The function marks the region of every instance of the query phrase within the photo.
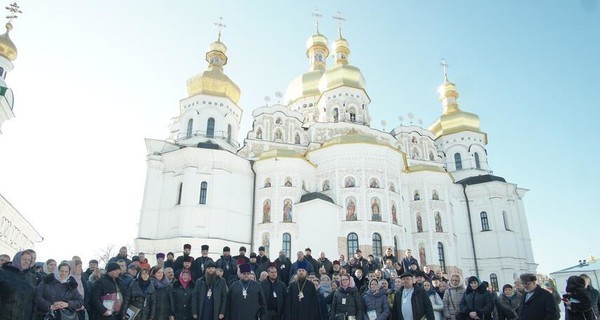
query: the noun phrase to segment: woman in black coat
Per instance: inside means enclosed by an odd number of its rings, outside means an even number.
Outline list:
[[[35,263],[35,257],[28,251],[20,251],[14,257],[12,261],[4,264],[0,270],[0,308],[0,320],[29,320],[35,317],[35,294],[36,276],[29,270]]]
[[[159,266],[154,266],[150,271],[150,280],[155,290],[156,307],[155,308],[155,320],[165,320],[169,319],[171,309],[170,306],[169,292],[170,290],[171,284],[164,274],[163,268]]]
[[[195,286],[195,283],[192,281],[191,274],[188,270],[183,270],[180,274],[178,281],[174,282],[170,291],[170,297],[171,315],[177,320],[192,320],[192,298]]]
[[[566,293],[563,298],[566,306],[568,319],[571,320],[592,320],[596,319],[592,307],[590,296],[585,287],[585,280],[578,276],[572,276],[567,279]]]
[[[139,310],[135,320],[150,320],[155,319],[155,289],[150,280],[149,271],[141,268],[137,278],[129,285],[123,307],[123,314],[124,320],[127,313],[133,310],[132,306]]]
[[[74,312],[83,306],[83,298],[77,289],[78,285],[76,281],[71,275],[71,268],[68,263],[63,262],[53,272],[46,275],[42,279],[36,290],[36,301],[38,312],[38,319],[43,319],[51,311],[60,320],[60,309],[69,309]]]
[[[488,283],[484,281],[480,283],[478,278],[474,276],[468,277],[468,286],[459,304],[460,312],[456,318],[459,319],[472,319],[474,314],[481,319],[492,319],[491,315],[494,309],[494,300],[492,295],[487,291]]]

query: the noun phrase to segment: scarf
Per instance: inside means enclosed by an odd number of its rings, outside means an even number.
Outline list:
[[[322,296],[326,297],[332,292],[332,288],[331,283],[322,283],[320,287],[319,288],[319,294],[324,295]]]
[[[159,290],[169,286],[170,284],[170,283],[166,276],[165,277],[164,275],[162,280],[159,280],[153,276],[150,279],[150,280],[155,288],[155,289]]]
[[[35,260],[31,254],[31,253],[24,251],[18,251],[13,258],[12,262],[12,266],[17,268],[18,270],[22,272],[29,269],[33,266],[35,265]],[[32,260],[29,266],[23,267],[21,264],[21,258],[23,254],[28,254],[31,256]]]
[[[186,289],[191,281],[191,276],[190,272],[186,270],[185,270],[181,272],[179,276],[179,281],[183,288]],[[184,281],[183,277],[184,273],[188,274],[190,277],[187,281]]]

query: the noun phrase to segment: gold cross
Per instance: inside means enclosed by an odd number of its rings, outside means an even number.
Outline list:
[[[444,58],[443,57],[440,63],[440,66],[443,68],[444,72],[444,77],[447,82],[448,80],[448,69],[449,65],[448,64]]]

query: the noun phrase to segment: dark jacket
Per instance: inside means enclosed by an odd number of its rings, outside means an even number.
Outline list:
[[[171,313],[171,308],[170,301],[169,292],[171,285],[167,278],[163,276],[163,281],[159,281],[153,277],[149,280],[151,280],[155,290],[155,301],[156,299],[155,308],[155,320],[167,320]]]
[[[221,268],[223,271],[223,278],[226,282],[228,286],[229,286],[238,279],[237,272],[237,265],[235,260],[230,256],[226,257],[221,255],[221,258],[217,260],[215,264],[217,268]]]
[[[198,279],[204,276],[205,270],[205,266],[210,262],[214,263],[213,259],[207,256],[206,257],[202,256],[201,256],[197,258],[196,258],[192,266],[194,270],[194,276],[197,277],[192,279],[194,283],[197,279]]]
[[[599,300],[600,292],[596,289],[590,285],[585,288],[590,296],[590,298],[592,306],[594,313],[597,317],[600,316],[599,309],[598,307],[600,302]]]
[[[135,320],[140,320],[155,319],[155,311],[156,303],[155,288],[151,282],[148,283],[145,293],[142,289],[140,285],[139,279],[135,279],[130,285],[127,290],[126,298],[122,309],[124,313],[129,306],[134,306],[140,309],[140,310]]]
[[[72,276],[65,283],[61,283],[55,278],[54,274],[49,274],[44,277],[36,289],[36,303],[38,311],[38,318],[43,319],[52,304],[59,301],[63,301],[68,303],[70,308],[74,310],[80,308],[83,304],[83,299],[77,289],[78,284]]]
[[[431,302],[425,290],[415,285],[413,285],[414,290],[411,297],[411,302],[413,314],[414,319],[420,320],[424,317],[428,320],[435,320],[433,309]],[[401,307],[402,303],[402,299],[405,288],[401,287],[399,291],[397,291],[392,308],[391,320],[414,320],[412,319],[404,319],[402,313]]]
[[[559,315],[556,304],[554,301],[552,294],[538,285],[533,291],[532,295],[527,301],[527,293],[524,293],[522,299],[518,314],[519,314],[519,319],[532,320],[559,320]]]
[[[361,298],[356,287],[349,287],[345,289],[341,287],[334,292],[330,312],[330,319],[338,319],[335,317],[340,317],[340,315],[351,316],[356,316],[359,320],[363,313],[363,307]]]
[[[326,258],[322,259],[320,259],[320,258],[316,260],[321,264],[319,265],[325,268],[327,274],[330,275],[332,274],[333,265],[331,261]],[[317,272],[318,272],[318,270],[314,271]]]
[[[567,279],[566,293],[565,297],[569,299],[571,303],[567,308],[567,319],[572,320],[591,320],[596,319],[592,308],[592,304],[589,293],[585,288],[585,283],[584,279],[578,276],[572,276]]]
[[[31,320],[35,315],[36,306],[35,305],[35,289],[36,279],[35,275],[28,270],[21,271],[10,263],[5,263],[0,270],[0,320]]]
[[[376,320],[383,320],[387,319],[390,314],[390,311],[387,299],[387,296],[384,290],[380,290],[374,294],[372,290],[368,290],[362,297],[363,304],[365,309],[363,315],[363,320],[368,320],[369,318],[367,314],[368,312],[373,310],[376,311],[377,316]]]
[[[103,316],[104,312],[108,310],[103,306],[102,297],[110,294],[117,293],[117,289],[121,294],[124,300],[126,295],[126,290],[123,286],[121,280],[118,278],[112,278],[107,274],[105,274],[96,281],[94,283],[92,287],[90,299],[90,304],[92,308],[91,312],[95,315],[95,319],[119,319],[120,313],[122,308],[110,316]]]
[[[515,292],[511,297],[507,297],[504,293],[500,294],[496,299],[495,303],[498,317],[497,320],[501,320],[518,319],[518,315],[517,312],[520,304],[522,300],[522,296],[519,292]]]
[[[219,314],[225,314],[227,307],[227,296],[228,288],[224,278],[217,277],[215,282],[212,287],[211,295],[211,299],[214,299],[214,315],[213,319],[217,320]],[[207,294],[207,290],[208,292],[205,276],[196,281],[192,299],[192,314],[201,316],[204,302],[204,298]]]
[[[195,287],[195,282],[191,281],[185,289],[178,280],[173,285],[169,287],[170,311],[171,315],[178,320],[192,320],[192,302],[193,294]]]
[[[287,287],[289,284],[291,268],[291,261],[287,258],[286,257],[283,261],[278,258],[277,259],[273,261],[276,265],[278,273],[278,277]]]
[[[321,265],[322,264],[310,255],[306,255],[305,254],[304,259],[310,263],[314,272],[317,273]]]
[[[275,308],[274,312],[280,317],[282,317],[284,310],[284,305],[286,294],[287,289],[284,283],[278,279],[274,282],[273,282],[268,278],[260,282],[261,288],[265,297],[267,305],[267,310],[271,312],[274,306]]]
[[[487,282],[482,282],[474,291],[469,284],[460,302],[460,311],[463,315],[467,315],[471,312],[476,312],[480,319],[491,319],[491,316],[494,309],[494,297],[487,290]]]

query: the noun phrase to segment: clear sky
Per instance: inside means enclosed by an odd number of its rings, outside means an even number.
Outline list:
[[[249,128],[251,111],[264,104],[265,95],[275,101],[275,91],[284,91],[293,78],[308,69],[304,42],[314,31],[313,10],[318,6],[323,16],[319,30],[332,41],[337,37],[337,22],[331,18],[338,9],[346,19],[342,30],[351,47],[350,63],[363,70],[371,102],[372,127],[381,128],[381,120],[387,120],[386,131],[400,124],[398,118],[411,112],[428,127],[442,111],[436,92],[444,77],[438,61],[443,57],[449,62],[449,79],[458,86],[460,108],[480,115],[482,130],[488,133],[489,163],[495,174],[530,190],[524,198],[538,271],[549,272],[573,265],[590,254],[600,255],[598,244],[600,160],[596,127],[600,114],[600,3],[595,0],[552,1],[533,0],[479,1],[120,1],[25,1],[19,2],[24,14],[15,21],[11,36],[20,53],[5,81],[14,89],[16,118],[5,123],[0,138],[0,192],[28,219],[46,239],[35,246],[41,259],[65,259],[77,254],[88,260],[109,243],[132,245],[136,235],[146,171],[144,138],[166,139],[170,118],[178,114],[178,101],[186,96],[185,80],[206,69],[205,52],[218,33],[214,23],[222,15],[226,26],[222,38],[229,50],[225,71],[242,89],[241,105],[245,111],[240,141]]]

